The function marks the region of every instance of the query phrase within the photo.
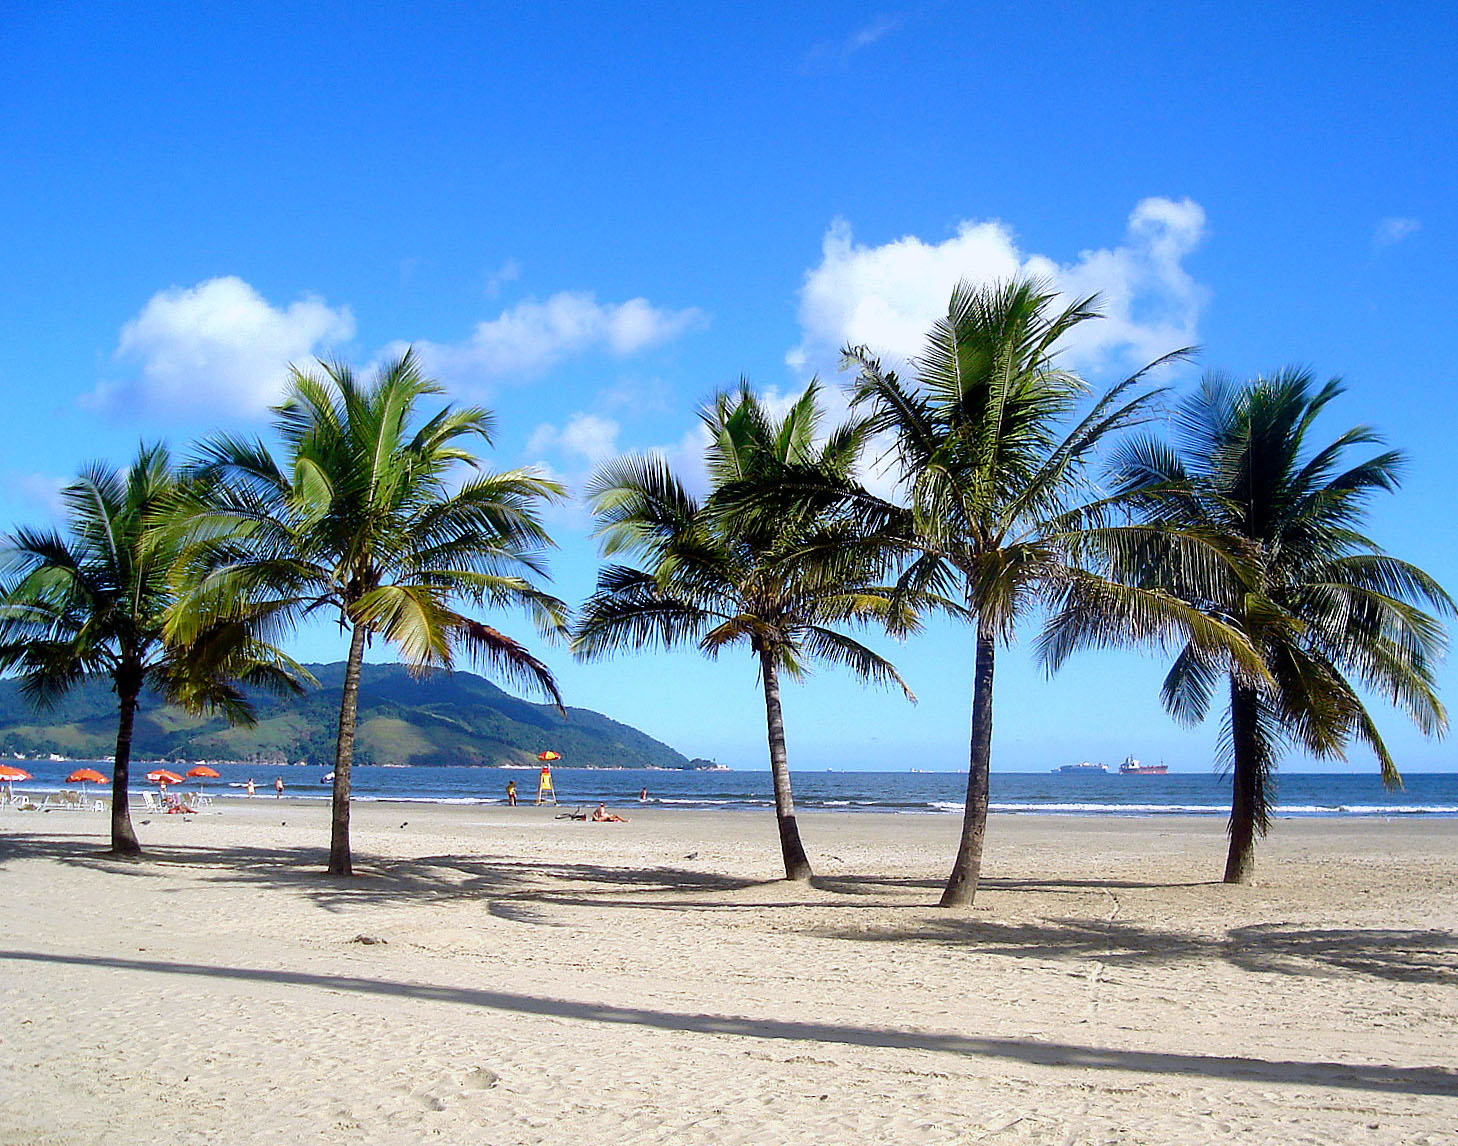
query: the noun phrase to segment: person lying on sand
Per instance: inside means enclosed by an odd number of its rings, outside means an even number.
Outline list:
[[[628,822],[625,818],[617,814],[607,810],[604,803],[600,803],[592,813],[591,818],[592,822]]]

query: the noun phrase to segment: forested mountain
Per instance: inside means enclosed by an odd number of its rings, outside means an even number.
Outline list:
[[[552,707],[515,698],[483,678],[467,672],[439,673],[416,680],[401,665],[363,665],[355,762],[365,764],[526,764],[546,749],[562,754],[557,766],[691,768],[688,758],[636,729],[589,710],[570,707],[565,719]],[[136,718],[134,751],[140,759],[304,761],[321,765],[332,762],[344,663],[308,666],[321,685],[300,698],[254,695],[258,722],[253,728],[229,728],[223,718],[194,716],[161,703],[155,695],[144,693]],[[106,680],[95,679],[75,688],[53,708],[38,711],[21,695],[17,680],[0,680],[0,751],[97,759],[112,754],[116,731],[116,699]]]

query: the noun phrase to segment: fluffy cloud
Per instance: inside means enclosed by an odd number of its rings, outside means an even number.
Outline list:
[[[1371,242],[1374,252],[1380,252],[1398,243],[1414,234],[1421,229],[1421,222],[1414,217],[1384,217],[1375,227]]]
[[[415,342],[415,348],[428,372],[450,382],[467,383],[536,376],[567,357],[598,350],[622,357],[661,344],[702,323],[705,316],[697,309],[670,310],[654,307],[643,297],[617,304],[600,304],[592,292],[562,291],[544,300],[528,299],[508,309],[495,318],[479,323],[467,340],[461,343]]]
[[[19,494],[22,501],[29,507],[52,517],[62,517],[66,511],[61,491],[75,479],[70,477],[58,477],[41,473],[11,473],[12,486]]]
[[[575,413],[561,429],[551,424],[543,423],[536,428],[528,440],[526,451],[530,454],[541,454],[551,451],[561,452],[593,465],[617,452],[617,438],[620,428],[618,422],[589,413]]]
[[[211,411],[255,416],[280,397],[288,363],[303,363],[330,346],[353,337],[356,324],[348,307],[332,308],[318,298],[305,297],[279,310],[239,277],[229,276],[208,280],[190,288],[172,288],[154,295],[135,318],[123,326],[116,354],[120,362],[137,364],[137,374],[127,381],[102,383],[89,397],[91,404],[107,409],[133,408],[176,413]]]
[[[1122,365],[1139,364],[1194,341],[1207,292],[1184,269],[1183,260],[1203,239],[1206,223],[1204,209],[1189,199],[1148,198],[1138,203],[1128,218],[1123,244],[1085,251],[1067,265],[1046,256],[1021,250],[1010,227],[1001,221],[962,221],[954,236],[935,244],[910,235],[879,246],[858,245],[847,222],[837,219],[824,237],[821,262],[807,272],[800,296],[801,343],[786,358],[797,370],[833,368],[840,347],[864,344],[891,359],[907,359],[919,351],[931,322],[944,312],[952,288],[963,278],[975,283],[1004,280],[1021,273],[1046,277],[1067,297],[1099,293],[1104,320],[1083,325],[1067,340],[1068,358],[1083,368],[1096,369],[1112,361]]]

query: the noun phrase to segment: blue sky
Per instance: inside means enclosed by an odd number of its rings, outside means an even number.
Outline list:
[[[1458,90],[1450,81],[1458,24],[1450,5],[1154,5],[786,4],[752,15],[735,5],[258,5],[8,6],[0,17],[0,250],[0,374],[9,425],[0,471],[0,523],[45,520],[63,480],[90,459],[125,460],[139,438],[186,441],[219,425],[262,430],[288,361],[329,353],[363,365],[413,342],[455,399],[485,402],[500,418],[494,465],[540,464],[573,483],[610,451],[658,448],[689,462],[696,404],[743,373],[772,393],[791,393],[814,372],[835,379],[835,347],[850,339],[904,354],[954,280],[1029,268],[1107,296],[1109,317],[1074,357],[1095,382],[1186,341],[1202,345],[1201,365],[1245,375],[1297,362],[1349,384],[1325,430],[1370,421],[1412,455],[1406,489],[1374,508],[1373,534],[1457,588],[1452,504],[1458,411],[1449,338],[1455,309]],[[1076,759],[1161,758],[1182,771],[1208,768],[1217,726],[1178,730],[1157,706],[1160,661],[1131,654],[1085,657],[1047,683],[1022,644],[999,660],[995,768],[1029,771]],[[967,633],[942,628],[888,651],[921,698],[916,708],[827,672],[786,693],[792,765],[810,768],[964,768],[971,664]],[[582,667],[548,649],[571,703],[606,711],[687,751],[743,767],[763,767],[763,716],[751,657],[642,656]],[[578,601],[590,590],[597,559],[580,510],[555,513],[557,592]],[[1390,713],[1381,722],[1409,770],[1453,767],[1451,744],[1428,744]],[[337,634],[314,630],[297,647],[314,660],[343,657]],[[1458,672],[1442,674],[1450,704]]]

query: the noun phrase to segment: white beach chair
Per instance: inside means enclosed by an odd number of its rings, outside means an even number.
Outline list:
[[[160,813],[162,810],[150,791],[143,791],[141,795],[144,811],[151,813]]]

